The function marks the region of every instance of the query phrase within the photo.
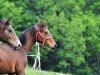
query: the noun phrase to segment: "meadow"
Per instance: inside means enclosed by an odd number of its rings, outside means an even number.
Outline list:
[[[26,75],[72,75],[70,74],[66,74],[60,73],[49,71],[43,71],[33,70],[33,69],[29,67],[28,66],[25,70]]]

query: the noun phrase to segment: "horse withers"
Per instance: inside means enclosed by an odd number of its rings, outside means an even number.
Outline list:
[[[38,42],[42,44],[42,46],[47,46],[51,48],[55,48],[56,47],[56,43],[48,30],[45,26],[45,23],[44,22],[40,22],[37,26],[33,26],[29,28],[22,33],[23,34],[19,36],[19,38],[22,44],[22,47],[19,48],[19,50],[14,50],[16,51],[12,50],[12,49],[9,45],[5,44],[4,43],[1,47],[0,45],[0,74],[5,74],[12,75],[16,74],[17,75],[24,75],[25,73],[25,69],[27,62],[27,55],[30,50],[31,50],[33,43]]]
[[[13,17],[9,17],[6,21],[0,21],[0,40],[10,45],[14,48],[17,48],[21,47],[21,44],[13,29],[10,24],[11,18]]]

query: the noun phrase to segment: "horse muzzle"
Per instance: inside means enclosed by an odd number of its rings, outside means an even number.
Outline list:
[[[57,48],[57,44],[53,45],[49,45],[49,46],[52,50]]]
[[[12,46],[14,50],[18,50],[22,45],[20,44],[17,45],[19,46],[10,45]]]

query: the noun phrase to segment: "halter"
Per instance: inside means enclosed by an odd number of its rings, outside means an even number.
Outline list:
[[[42,35],[37,26],[34,26],[36,31],[36,42],[38,42],[38,35],[40,35],[43,39],[42,47],[43,45],[44,47],[46,40],[53,38],[51,37],[47,37],[47,38],[43,36],[43,33]]]

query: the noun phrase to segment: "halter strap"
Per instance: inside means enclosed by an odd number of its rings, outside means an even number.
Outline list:
[[[38,28],[39,27],[35,26],[34,27],[36,31],[36,42],[38,42],[38,35],[40,35],[43,39],[42,47],[43,45],[44,47],[46,40],[53,38],[51,37],[45,38],[41,33]]]

